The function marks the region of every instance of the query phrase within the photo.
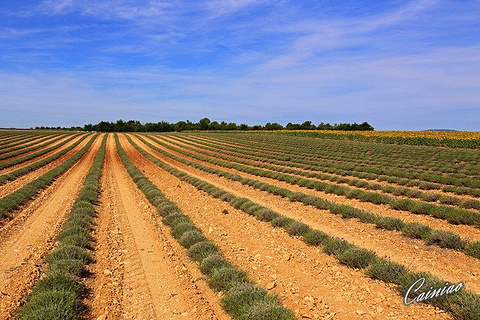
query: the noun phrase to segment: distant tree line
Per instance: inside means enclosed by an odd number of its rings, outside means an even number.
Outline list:
[[[207,118],[203,118],[199,122],[195,123],[188,120],[175,123],[170,123],[166,121],[162,121],[155,123],[147,123],[143,124],[139,121],[131,120],[127,121],[119,120],[115,122],[110,122],[102,121],[97,124],[88,124],[83,127],[83,131],[118,132],[166,132],[194,130],[284,130],[347,130],[351,131],[364,130],[375,130],[372,126],[366,122],[360,124],[354,123],[353,124],[345,123],[336,124],[332,125],[328,123],[322,123],[315,125],[310,121],[306,121],[301,124],[288,123],[285,127],[278,123],[267,123],[264,125],[256,125],[250,126],[246,124],[237,124],[232,122],[228,123],[224,121],[221,122],[213,121]]]
[[[35,129],[36,130],[54,130],[73,131],[82,131],[83,129],[83,127],[71,126],[73,127],[63,127],[59,126],[55,127],[43,126],[38,126],[34,128],[30,128],[31,130]],[[27,128],[26,130],[28,130]]]
[[[102,121],[97,124],[87,124],[82,127],[54,127],[38,126],[34,128],[37,130],[57,130],[80,131],[118,132],[167,132],[193,130],[284,130],[345,130],[349,131],[368,130],[375,130],[372,126],[366,122],[359,124],[355,123],[351,124],[347,123],[332,124],[326,123],[314,124],[310,121],[306,121],[301,124],[293,123],[289,123],[285,126],[278,123],[267,123],[264,125],[256,125],[250,126],[246,124],[238,124],[231,122],[230,123],[213,121],[207,118],[203,118],[199,122],[195,123],[188,120],[175,123],[170,123],[166,121],[162,121],[155,123],[147,123],[143,124],[139,121],[133,120],[126,121],[122,120],[118,120],[115,122],[110,122]]]

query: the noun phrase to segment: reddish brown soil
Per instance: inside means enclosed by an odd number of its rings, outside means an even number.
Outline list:
[[[19,155],[7,158],[0,161],[1,162],[5,162],[9,161],[40,151],[45,149],[49,147],[53,144],[55,144],[69,138],[69,136],[67,136],[63,139],[61,139],[56,141],[50,145],[34,150],[28,152],[20,153]],[[33,147],[36,145],[41,145],[50,142],[56,138],[58,138],[58,136],[53,136],[48,139],[30,146],[27,148]],[[32,143],[32,141],[28,141],[30,142],[24,144],[28,144]],[[16,150],[13,152],[17,152],[22,150]],[[44,137],[37,139],[40,140],[44,138]]]
[[[15,215],[15,217],[0,229],[0,254],[1,258],[0,263],[0,319],[8,319],[21,303],[24,296],[42,274],[43,261],[46,254],[53,248],[62,223],[69,212],[100,145],[102,139],[98,138],[86,154],[70,169]]]
[[[20,188],[44,174],[67,160],[77,152],[83,148],[90,140],[92,138],[87,138],[77,146],[59,158],[52,162],[46,165],[24,175],[14,180],[9,181],[0,187],[0,198]],[[68,147],[75,142],[76,138],[74,140],[66,144],[62,149]],[[60,149],[55,152],[61,151]]]
[[[459,195],[455,193],[450,192],[446,192],[442,190],[429,190],[428,192],[436,193],[442,195],[446,195],[453,196],[458,198],[467,199],[477,199],[476,197],[465,195]],[[228,143],[220,141],[210,137],[209,138],[196,136],[194,138],[205,141],[209,143],[217,143],[221,145],[226,145],[232,147],[236,147],[236,145],[232,143]],[[396,187],[405,187],[399,184],[383,181],[379,181],[375,179],[368,179],[364,178],[363,180],[372,183],[376,183],[382,185],[382,186],[389,185]],[[304,170],[300,168],[295,168],[295,169],[304,171],[309,172],[316,172],[323,173],[338,177],[345,177],[340,175],[332,173],[322,171],[318,170],[314,171],[308,170]],[[411,186],[407,188],[424,191],[426,191],[415,186]],[[355,178],[357,177],[351,176],[345,176],[348,178]]]
[[[365,210],[385,216],[393,217],[401,219],[406,222],[416,222],[424,224],[436,229],[447,230],[463,235],[463,237],[476,241],[480,241],[480,233],[477,227],[465,225],[454,225],[445,220],[426,215],[414,214],[408,211],[402,211],[393,209],[387,205],[378,205],[368,202],[364,202],[354,199],[350,199],[346,197],[314,190],[296,185],[291,184],[274,179],[257,176],[240,171],[219,166],[203,161],[198,160],[166,148],[161,148],[169,152],[195,162],[225,171],[240,175],[294,191],[316,196],[333,202],[346,204],[359,209]],[[176,147],[193,153],[198,155],[207,156],[201,153],[193,151],[177,146]],[[165,138],[162,142],[171,145]],[[156,144],[157,147],[163,147],[160,145]],[[254,168],[252,165],[246,167]],[[312,180],[321,180],[309,178]]]
[[[370,279],[363,270],[351,269],[339,263],[337,259],[324,253],[320,248],[310,246],[283,231],[253,217],[171,175],[145,158],[120,133],[119,140],[134,164],[216,244],[228,260],[246,272],[251,279],[279,297],[282,303],[302,319],[452,319],[446,312],[424,304],[403,305],[403,299],[392,285]],[[88,308],[82,317],[90,319],[231,319],[221,308],[221,295],[210,289],[197,264],[190,260],[185,251],[170,234],[170,229],[162,224],[160,216],[132,180],[123,166],[116,150],[114,138],[111,134],[107,141],[107,152],[102,174],[100,202],[94,226],[91,252],[95,259],[88,267],[88,274],[84,281],[88,291],[84,301]],[[480,264],[478,260],[456,251],[426,245],[421,241],[407,238],[396,232],[382,230],[354,219],[345,220],[326,211],[290,201],[182,164],[152,150],[132,135],[130,136],[140,147],[164,162],[240,197],[244,197],[334,236],[341,237],[358,246],[375,251],[378,255],[407,266],[416,271],[426,271],[451,282],[463,281],[469,290],[480,293]],[[45,272],[45,257],[54,247],[63,222],[70,210],[103,139],[99,136],[85,156],[51,185],[0,225],[0,319],[14,318],[16,310],[25,300],[30,289]],[[454,226],[444,221],[319,192],[271,179],[259,177],[205,163],[170,150],[167,151],[198,163],[293,190],[299,191],[385,215],[398,217],[406,221],[417,221],[439,229],[451,230],[465,237],[480,240],[476,229],[466,226]],[[16,190],[67,159],[87,143],[88,138],[73,150],[50,164],[0,187],[0,197]],[[27,163],[33,163],[75,142],[71,142],[52,152]],[[168,144],[173,140],[159,136]]]
[[[428,246],[422,241],[404,237],[400,232],[377,229],[374,225],[362,223],[357,219],[343,219],[339,216],[319,209],[273,195],[236,182],[183,165],[152,150],[138,139],[134,138],[137,143],[148,152],[160,159],[188,173],[234,194],[240,197],[245,197],[264,206],[272,209],[285,216],[300,220],[313,228],[321,230],[332,236],[340,237],[358,246],[372,250],[380,256],[387,257],[391,260],[409,267],[416,271],[428,271],[441,278],[455,283],[463,281],[470,290],[480,293],[480,261],[461,252],[448,249],[443,249],[436,246]],[[255,177],[251,177],[261,181],[268,181]],[[289,189],[294,190],[293,186],[289,185]],[[240,176],[247,176],[241,172]],[[454,261],[455,267],[451,268]]]
[[[281,230],[272,228],[269,224],[261,222],[219,200],[215,199],[167,173],[140,155],[122,136],[122,144],[131,158],[157,186],[189,216],[220,248],[227,258],[242,269],[255,281],[278,295],[286,306],[292,309],[300,318],[315,318],[355,319],[361,317],[367,319],[392,318],[443,319],[450,318],[446,313],[424,305],[404,306],[401,297],[389,286],[381,282],[371,280],[361,271],[348,268],[338,263],[336,259],[323,253],[319,248],[310,247]],[[202,173],[195,172],[195,176],[210,182],[214,181]],[[250,199],[257,201],[258,195],[248,194]],[[183,170],[185,168],[171,161],[167,162]],[[230,185],[239,194],[237,185]],[[225,208],[229,214],[224,213]]]
[[[54,150],[51,151],[41,156],[33,158],[33,159],[26,161],[4,169],[0,170],[0,175],[2,175],[11,172],[29,165],[33,163],[46,158],[52,155],[66,147],[67,147],[72,144],[79,139],[80,139],[80,137],[76,137],[68,143],[60,146]],[[67,140],[67,136],[66,138],[62,139],[56,143],[54,144],[60,143],[63,141]]]
[[[107,153],[102,180],[102,191],[101,204],[94,235],[96,242],[94,248],[96,263],[90,267],[94,276],[86,282],[93,295],[85,302],[91,307],[91,318],[110,319],[225,319],[229,318],[221,309],[217,295],[207,287],[204,277],[200,273],[197,266],[188,259],[183,248],[178,245],[168,232],[168,228],[161,224],[159,215],[133,182],[124,168],[117,154],[113,136],[108,138]]]

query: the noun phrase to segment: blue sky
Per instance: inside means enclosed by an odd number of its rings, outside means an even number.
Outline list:
[[[353,1],[219,0],[179,1],[106,0],[102,1],[64,0],[28,1],[1,1],[0,10],[0,127],[68,126],[107,121],[136,119],[145,122],[192,120],[208,117],[212,120],[253,124],[299,122],[369,122],[378,130],[418,130],[434,128],[480,131],[480,0]]]

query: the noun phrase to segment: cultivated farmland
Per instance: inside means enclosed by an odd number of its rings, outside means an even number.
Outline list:
[[[364,134],[332,132],[275,132],[107,133],[28,131],[0,131],[0,319],[458,319],[480,319],[480,155],[478,135],[466,133],[378,133]],[[408,294],[407,301],[422,300],[421,292],[462,284],[460,291],[405,305],[404,300],[411,285],[420,278],[426,279],[422,289]]]

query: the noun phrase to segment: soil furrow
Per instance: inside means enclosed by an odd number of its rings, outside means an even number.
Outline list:
[[[42,160],[63,149],[66,147],[66,144],[62,144],[61,143],[71,137],[66,137],[55,143],[56,144],[60,144],[58,147],[53,150],[42,155],[15,165],[0,170],[0,175],[6,174],[29,165],[35,162]],[[73,143],[78,140],[81,136],[77,136],[69,142]]]
[[[18,155],[3,159],[0,162],[5,162],[17,159],[18,158],[29,155],[33,153],[41,151],[51,146],[52,145],[46,143],[53,142],[53,144],[61,141],[65,139],[60,139],[56,141],[54,141],[58,136],[53,136],[48,139],[43,141],[42,141],[36,145],[41,145],[46,144],[46,145],[40,148],[18,154]],[[18,152],[22,150],[20,149],[16,150],[12,152]],[[27,148],[34,147],[35,145],[32,145]],[[68,138],[71,136],[66,136],[63,138]]]
[[[395,290],[381,282],[368,279],[362,271],[354,270],[339,264],[336,259],[323,253],[320,249],[307,246],[302,242],[289,236],[284,231],[276,229],[251,217],[220,200],[213,198],[185,182],[169,174],[140,155],[122,136],[122,145],[136,165],[143,169],[145,174],[173,201],[219,246],[227,258],[244,270],[258,283],[279,295],[283,303],[301,318],[320,319],[324,318],[347,319],[362,317],[368,319],[388,318],[437,319],[448,319],[450,316],[429,306],[423,305],[404,306],[401,298]]]
[[[137,188],[126,172],[116,152],[113,136],[110,136],[107,145],[107,152],[102,183],[102,203],[99,211],[98,222],[95,232],[96,263],[92,266],[93,278],[87,282],[94,296],[91,305],[93,317],[140,319],[228,319],[221,309],[216,296],[205,284],[199,272],[192,272],[197,266],[190,262],[179,246],[172,243],[173,241],[166,228],[162,226],[155,209]]]
[[[156,146],[181,157],[197,163],[253,179],[291,190],[295,192],[301,192],[309,195],[313,195],[330,201],[345,204],[360,209],[365,210],[385,216],[393,217],[401,219],[406,222],[418,222],[436,229],[446,230],[454,232],[465,238],[477,241],[480,241],[480,233],[478,228],[474,226],[464,225],[455,225],[445,220],[432,217],[428,215],[414,214],[408,211],[395,210],[388,205],[379,205],[354,199],[350,199],[346,197],[311,189],[270,178],[253,175],[245,172],[217,165],[190,157],[178,152],[165,148],[158,144]],[[188,150],[178,146],[173,146],[192,153],[203,156],[210,157],[199,152]],[[242,166],[253,168],[255,167],[242,164]],[[313,178],[309,178],[310,180],[321,181]],[[342,184],[332,182],[331,184],[342,185]],[[162,141],[170,145],[167,140]],[[262,170],[271,171],[271,170],[261,168]]]
[[[64,162],[85,146],[91,138],[87,138],[74,148],[59,158],[48,164],[35,170],[28,173],[14,180],[6,182],[4,185],[0,186],[0,198],[19,189],[30,182],[36,179],[45,173],[59,165]],[[60,149],[55,152],[59,152],[75,143],[78,139],[74,139],[66,144]]]
[[[312,172],[313,173],[327,174],[335,177],[340,178],[359,179],[364,180],[370,183],[375,183],[384,186],[401,187],[405,187],[404,185],[396,183],[385,181],[381,181],[377,179],[361,178],[354,176],[346,175],[342,175],[325,171],[319,169],[315,170],[307,170],[293,165],[289,166],[277,164],[274,165],[282,167],[294,168],[292,169],[303,171],[308,173]],[[408,186],[409,189],[419,190],[419,191],[435,193],[440,195],[451,196],[458,198],[465,199],[477,199],[474,196],[458,194],[451,192],[436,189],[430,190],[426,190],[422,189],[417,186]],[[206,140],[207,143],[220,143],[220,142],[212,138],[212,140]],[[221,145],[226,145],[230,147],[239,147],[232,144],[225,143],[221,143]],[[198,136],[190,136],[189,138],[197,139],[200,140]],[[238,148],[244,149],[246,147],[242,146]],[[253,160],[242,158],[250,161],[254,161]],[[165,136],[157,136],[162,138]],[[218,153],[221,154],[221,152]]]
[[[435,166],[427,165],[419,159],[417,153],[408,155],[403,153],[399,147],[392,147],[398,150],[385,153],[380,150],[376,151],[369,148],[362,151],[354,149],[359,145],[358,143],[350,144],[349,148],[339,152],[331,150],[327,145],[320,143],[314,147],[312,146],[307,147],[299,141],[291,141],[287,142],[288,147],[284,149],[284,143],[279,138],[276,142],[268,141],[263,141],[258,145],[257,150],[267,149],[276,152],[279,145],[286,154],[290,150],[296,154],[301,154],[306,155],[311,159],[316,159],[319,161],[331,161],[341,164],[356,163],[362,166],[365,164],[372,167],[395,167],[400,170],[420,172],[426,172],[439,175],[450,174],[441,170],[436,170]],[[460,173],[461,169],[449,173],[459,178],[477,179],[479,177],[477,171],[470,171],[471,174]],[[433,165],[447,166],[451,165],[451,159],[449,154],[448,159],[441,159],[434,157]],[[251,145],[252,140],[247,137],[242,141],[237,138],[235,140],[235,144],[243,147]],[[323,150],[324,146],[328,149],[329,153],[328,155],[318,150]],[[404,161],[395,160],[393,156],[399,156]],[[307,139],[312,143],[315,139]],[[380,154],[380,159],[375,156]],[[417,151],[420,149],[414,147]],[[422,155],[429,157],[427,154]],[[217,141],[220,138],[216,137]]]
[[[29,139],[29,140],[25,142],[21,141],[23,143],[18,143],[8,148],[2,149],[0,149],[0,155],[2,155],[13,152],[20,151],[20,147],[27,148],[33,147],[33,146],[42,144],[52,140],[56,137],[59,137],[57,136],[52,135],[50,136],[39,136],[35,138]],[[16,149],[12,151],[11,149]]]
[[[1,294],[0,301],[0,319],[8,319],[21,303],[22,298],[40,277],[44,256],[54,247],[56,237],[60,231],[61,225],[72,206],[78,192],[81,187],[101,143],[101,137],[97,138],[93,145],[81,159],[49,187],[43,191],[0,230],[0,236],[2,240],[0,244],[0,290]]]
[[[429,246],[419,240],[407,238],[397,231],[387,231],[379,229],[372,225],[362,223],[356,219],[344,219],[327,211],[304,205],[300,203],[291,202],[287,199],[272,195],[265,191],[260,191],[233,181],[186,166],[157,153],[136,138],[133,140],[152,155],[196,177],[219,187],[238,196],[248,198],[264,206],[271,208],[281,214],[303,222],[330,235],[339,237],[361,247],[372,250],[380,256],[387,257],[391,260],[409,267],[415,271],[428,271],[441,278],[456,283],[463,281],[468,289],[480,293],[480,261],[457,251],[440,248],[436,246]],[[453,261],[456,268],[451,268]]]
[[[396,188],[407,188],[403,185],[386,181],[375,180],[346,175],[342,175],[319,170],[307,170],[293,165],[271,164],[280,168],[288,168],[303,172],[307,174],[324,174],[333,177],[343,179],[343,178],[359,180],[363,180],[369,183],[377,184],[383,186],[390,186]],[[461,195],[436,189],[428,190],[421,189],[417,186],[408,186],[408,189],[418,190],[425,193],[437,194],[440,196],[450,196],[461,199],[467,199],[476,200],[475,196]],[[198,139],[194,142],[190,140],[184,139],[180,136],[166,136],[164,135],[155,137],[162,138],[164,142],[169,139],[174,142],[195,147],[202,149],[203,145],[197,141],[202,141]],[[322,181],[329,183],[333,183],[354,189],[377,192],[385,195],[392,196],[392,193],[385,192],[381,190],[369,190],[365,188],[361,188],[344,183],[335,182],[328,180],[324,180],[312,178],[307,179]],[[253,160],[243,156],[236,156],[228,154],[227,156],[237,159],[250,161],[255,164],[269,164],[271,163]],[[218,151],[206,150],[208,152],[221,155],[226,155],[221,152],[221,145],[214,148]],[[199,137],[189,136],[190,139],[195,139]],[[407,198],[407,196],[400,196],[400,198]],[[453,207],[460,208],[459,206],[451,205]],[[265,159],[268,159],[268,155],[265,155]],[[207,141],[207,143],[211,143],[213,141]],[[419,200],[416,198],[412,198],[410,199]],[[476,209],[469,209],[472,210]]]

